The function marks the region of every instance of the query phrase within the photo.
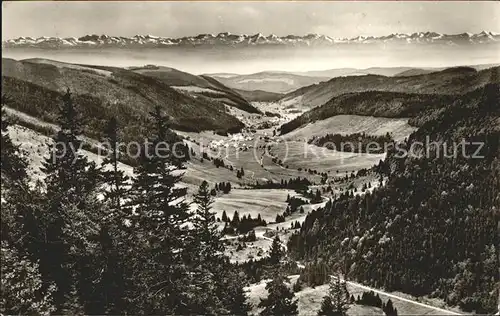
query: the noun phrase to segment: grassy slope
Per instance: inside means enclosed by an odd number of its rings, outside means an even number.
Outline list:
[[[161,106],[165,114],[170,116],[172,126],[182,130],[238,130],[244,126],[240,121],[225,112],[224,106],[219,103],[198,100],[184,94],[179,93],[159,80],[132,72],[121,68],[107,67],[87,67],[61,63],[53,64],[42,61],[27,61],[21,62],[10,59],[2,59],[2,81],[3,91],[11,96],[14,101],[10,106],[14,108],[53,123],[60,103],[60,98],[66,88],[70,88],[83,115],[86,119],[89,132],[96,132],[100,130],[105,120],[113,116],[117,117],[123,127],[126,135],[142,136],[146,134],[148,122],[148,113],[157,105]]]
[[[382,136],[389,132],[395,140],[401,140],[410,135],[416,128],[409,125],[407,118],[387,118],[367,116],[349,115],[337,115],[329,118],[305,125],[285,135],[285,139],[309,139],[313,136],[320,136],[328,133],[333,134],[338,133],[342,134],[365,133],[370,135]]]
[[[436,110],[454,102],[454,96],[433,94],[416,94],[392,92],[368,91],[370,92],[352,93],[344,94],[333,98],[321,106],[314,108],[291,121],[282,125],[281,128],[282,135],[306,124],[329,118],[338,115],[346,114],[392,118],[403,118],[414,117],[422,113],[427,110]]]
[[[157,79],[169,86],[192,86],[209,89],[214,91],[214,93],[205,96],[214,101],[218,101],[229,106],[233,106],[250,113],[258,113],[259,111],[255,108],[244,98],[241,95],[227,87],[213,78],[205,76],[198,76],[183,72],[173,68],[165,67],[161,67],[149,68],[148,67],[131,69],[136,73]]]

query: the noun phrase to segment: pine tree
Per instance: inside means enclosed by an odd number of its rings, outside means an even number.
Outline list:
[[[349,306],[350,297],[346,285],[345,281],[341,281],[339,277],[331,278],[330,284],[329,291],[328,295],[324,297],[320,310],[317,315],[331,316],[335,315],[337,316],[346,315],[346,311],[348,310]]]
[[[280,262],[284,254],[282,247],[281,242],[278,235],[276,235],[273,240],[270,251],[269,257],[268,259],[270,264],[274,265],[278,265]]]
[[[296,299],[294,299],[294,293],[289,289],[285,283],[285,278],[279,273],[275,275],[272,281],[266,284],[266,289],[269,293],[267,298],[260,301],[259,307],[264,308],[260,315],[266,316],[291,315],[298,315],[298,304]]]
[[[11,101],[7,96],[2,94],[1,99],[1,188],[2,195],[1,208],[1,261],[2,265],[1,282],[2,294],[0,300],[0,309],[3,313],[12,314],[48,314],[55,311],[52,295],[55,290],[53,282],[44,283],[38,266],[31,258],[36,260],[31,251],[37,248],[30,245],[32,240],[38,235],[38,222],[34,221],[33,203],[39,195],[29,189],[26,169],[28,164],[25,158],[21,156],[19,147],[14,145],[9,135],[7,116],[3,107]],[[22,249],[22,253],[17,249]]]
[[[13,242],[20,239],[23,234],[22,229],[22,224],[18,222],[22,215],[24,209],[25,211],[28,205],[28,201],[32,198],[32,194],[29,189],[26,169],[28,164],[26,159],[21,156],[19,147],[14,145],[9,135],[8,128],[10,124],[7,120],[7,116],[5,112],[4,105],[12,101],[7,96],[1,95],[1,145],[0,149],[1,153],[1,190],[2,194],[1,221],[1,240],[6,241]]]
[[[223,192],[224,194],[228,194],[229,193],[231,189],[231,185],[230,182],[225,182],[227,183],[222,182],[219,187]]]
[[[98,220],[103,216],[97,197],[97,190],[99,182],[99,174],[94,163],[91,163],[79,153],[82,132],[81,128],[82,122],[68,89],[63,98],[63,105],[60,109],[58,121],[61,129],[54,137],[50,149],[50,154],[44,163],[43,171],[46,175],[45,181],[46,189],[46,206],[41,225],[43,240],[39,240],[40,270],[43,276],[55,282],[57,290],[54,294],[54,302],[59,311],[72,312],[72,306],[64,306],[67,300],[75,290],[81,293],[92,292],[92,275],[84,273],[82,269],[91,269],[88,261],[83,259],[87,257],[87,245],[97,234]]]
[[[149,146],[145,145],[141,151],[131,191],[132,193],[131,206],[135,207],[136,216],[132,219],[133,227],[137,232],[137,242],[145,245],[143,262],[136,268],[139,272],[138,279],[142,287],[143,306],[136,306],[144,313],[174,313],[181,306],[183,301],[182,297],[184,284],[183,279],[186,274],[184,261],[185,257],[185,239],[187,235],[186,224],[189,218],[188,206],[184,200],[186,189],[175,187],[175,184],[179,183],[181,176],[173,173],[180,167],[170,150],[165,150],[167,128],[166,119],[161,113],[158,105],[151,114],[155,128],[155,135],[150,139]]]
[[[394,308],[392,301],[389,299],[386,304],[383,305],[383,310],[385,314],[385,315],[390,316],[398,316],[396,308]]]
[[[36,314],[41,315],[54,313],[55,309],[53,302],[52,295],[56,288],[52,283],[47,289],[43,285],[43,281],[37,264],[32,262],[27,258],[20,255],[16,248],[9,245],[6,241],[2,240],[1,247],[1,255],[2,269],[1,286],[2,294],[0,298],[0,309],[3,313],[12,315],[17,314],[21,315]]]
[[[12,101],[6,95],[2,94],[1,99],[1,142],[0,146],[1,160],[1,175],[2,189],[10,189],[11,186],[16,183],[18,184],[25,180],[27,176],[26,170],[27,166],[27,162],[25,158],[21,157],[19,147],[14,145],[8,134],[8,128],[10,125],[7,119],[4,106]]]
[[[246,315],[250,309],[246,302],[246,298],[243,288],[243,283],[241,279],[235,272],[234,267],[230,266],[228,260],[223,254],[224,247],[220,239],[222,235],[218,232],[214,214],[211,210],[212,198],[209,192],[208,182],[204,181],[200,186],[198,191],[193,200],[198,206],[194,216],[191,221],[193,225],[194,246],[190,251],[196,256],[190,269],[188,294],[190,298],[184,310],[190,314],[216,315],[221,314]]]
[[[318,316],[340,316],[344,314],[339,314],[335,311],[335,307],[333,305],[331,297],[328,295],[324,297],[322,303],[321,302],[321,307],[318,313]]]
[[[223,222],[228,222],[229,220],[227,216],[227,214],[225,210],[224,209],[222,216],[222,218],[221,218]]]
[[[118,166],[120,156],[119,147],[118,124],[115,118],[111,118],[108,122],[104,131],[104,141],[107,146],[107,154],[102,163],[101,170],[104,182],[107,186],[104,191],[106,206],[106,215],[103,219],[99,232],[98,241],[100,248],[103,267],[97,292],[102,296],[94,299],[95,303],[93,313],[103,313],[120,314],[125,306],[124,300],[126,283],[125,274],[126,265],[130,262],[129,258],[134,257],[128,252],[134,248],[131,244],[131,238],[130,233],[125,224],[125,220],[130,219],[130,215],[129,208],[122,202],[125,200],[127,191],[126,184],[129,178],[124,173]]]
[[[111,118],[107,124],[104,133],[105,134],[104,139],[108,146],[108,151],[106,156],[102,163],[101,167],[103,171],[104,182],[108,185],[109,189],[105,192],[105,196],[113,213],[112,216],[123,217],[127,215],[123,211],[123,200],[127,191],[125,185],[128,180],[123,171],[118,168],[120,154],[119,149],[118,124],[116,118]]]
[[[251,305],[247,302],[247,298],[244,289],[244,281],[242,277],[233,269],[225,269],[222,286],[222,291],[220,297],[222,297],[222,301],[226,309],[226,313],[224,314],[239,316],[246,316],[251,310]]]
[[[196,254],[201,263],[208,262],[222,252],[224,247],[220,239],[222,236],[218,231],[215,219],[215,212],[210,211],[213,200],[209,191],[209,186],[207,182],[203,181],[197,193],[194,197],[194,201],[198,206],[194,216],[191,221],[193,225],[193,229],[195,241],[197,247]]]
[[[126,307],[125,299],[126,295],[126,275],[125,266],[128,262],[125,251],[118,246],[111,233],[116,231],[117,238],[125,238],[121,241],[124,246],[128,245],[128,237],[116,229],[110,231],[108,225],[102,224],[99,231],[98,241],[100,248],[100,257],[103,263],[103,267],[101,271],[99,281],[96,286],[96,296],[92,298],[93,303],[90,308],[89,314],[122,314]]]
[[[231,226],[232,226],[236,228],[239,226],[240,220],[238,211],[235,211],[233,215],[233,217],[231,221]]]

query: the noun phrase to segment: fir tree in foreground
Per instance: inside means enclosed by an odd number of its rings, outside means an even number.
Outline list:
[[[43,165],[43,171],[46,175],[45,181],[46,193],[44,202],[46,210],[40,214],[38,229],[42,230],[35,234],[32,246],[40,261],[40,270],[43,276],[55,282],[57,290],[54,294],[54,301],[60,313],[72,313],[81,309],[82,301],[91,300],[91,296],[94,279],[92,273],[91,262],[87,257],[86,249],[97,234],[97,224],[102,217],[101,207],[97,198],[97,193],[99,182],[99,176],[95,164],[90,162],[80,153],[82,130],[82,120],[70,94],[69,89],[63,97],[63,102],[58,120],[60,130],[53,138],[53,142],[50,146],[50,155],[46,159]],[[82,295],[78,298],[73,296],[78,294]]]
[[[145,144],[141,151],[138,164],[134,171],[135,175],[131,191],[131,207],[135,208],[136,215],[132,220],[133,228],[136,232],[135,239],[137,250],[143,257],[141,261],[133,263],[138,266],[134,269],[139,273],[142,280],[138,290],[143,292],[143,306],[136,306],[141,312],[160,314],[175,313],[186,304],[187,299],[183,297],[186,273],[186,266],[184,261],[186,252],[185,243],[188,231],[185,227],[189,217],[187,204],[184,200],[187,189],[174,186],[181,180],[181,175],[173,173],[177,169],[172,152],[166,149],[167,120],[161,113],[160,107],[156,107],[151,115],[155,128],[155,134],[150,140],[149,147]]]
[[[252,307],[247,301],[243,285],[243,278],[239,275],[233,270],[228,270],[225,274],[223,286],[224,289],[222,297],[223,297],[223,301],[227,309],[228,315],[245,316],[250,312]]]
[[[259,307],[264,308],[260,314],[260,315],[265,316],[269,316],[294,315],[298,315],[298,303],[296,299],[294,299],[294,293],[289,289],[285,283],[285,279],[283,275],[277,273],[272,281],[268,282],[265,287],[269,294],[267,298],[260,301]]]
[[[319,209],[308,214],[300,231],[289,237],[288,249],[290,256],[297,260],[310,261],[316,258],[333,261],[335,270],[349,268],[350,276],[371,286],[400,291],[415,296],[431,295],[444,301],[448,306],[457,306],[465,312],[481,314],[496,313],[498,305],[499,263],[499,241],[498,237],[500,177],[500,134],[498,121],[500,116],[499,97],[499,84],[492,84],[457,97],[452,107],[447,107],[434,117],[426,115],[420,118],[425,122],[401,144],[407,151],[420,143],[432,144],[436,141],[440,146],[429,146],[427,153],[414,160],[415,156],[398,157],[397,150],[389,150],[386,158],[376,169],[384,185],[361,196],[352,197],[342,194]],[[367,231],[372,231],[371,238],[384,242],[376,243],[371,247],[355,247],[346,261],[346,247],[338,247],[345,240],[352,242]],[[455,146],[464,140],[481,145],[465,146],[457,150]],[[472,159],[473,152],[485,158]],[[395,221],[386,226],[388,218]],[[408,185],[416,189],[408,191]]]
[[[126,288],[131,286],[127,282],[126,274],[130,271],[126,271],[127,261],[132,257],[127,254],[131,240],[129,231],[125,224],[130,218],[130,210],[123,202],[127,196],[127,184],[128,178],[123,171],[118,168],[120,155],[119,148],[119,128],[116,119],[112,118],[107,122],[104,132],[104,142],[108,145],[106,155],[101,165],[101,173],[105,186],[104,191],[106,216],[102,219],[98,237],[99,249],[103,267],[100,277],[100,282],[96,282],[96,291],[102,293],[99,300],[94,303],[100,305],[106,314],[122,314],[126,308],[125,304]]]
[[[393,305],[392,301],[389,299],[386,304],[383,305],[383,310],[386,316],[398,316],[397,310]]]
[[[2,94],[1,99],[1,145],[0,149],[1,153],[1,195],[2,199],[1,216],[1,240],[6,241],[13,242],[21,237],[19,234],[21,229],[15,222],[21,216],[20,212],[20,208],[25,208],[27,204],[27,200],[32,195],[28,192],[27,161],[21,154],[19,147],[14,145],[9,135],[9,130],[10,122],[8,121],[4,106],[12,101],[7,96]]]
[[[26,315],[31,314],[46,315],[56,311],[52,303],[52,294],[55,290],[55,286],[51,285],[47,290],[44,290],[43,283],[37,264],[33,263],[25,257],[21,257],[17,250],[6,242],[2,240],[1,251],[2,272],[1,285],[0,312],[8,314],[13,314]]]
[[[222,282],[225,276],[227,263],[223,255],[224,248],[221,239],[222,235],[217,229],[215,213],[211,211],[211,206],[213,202],[208,183],[204,180],[194,197],[194,202],[198,207],[191,218],[192,228],[190,232],[191,239],[189,244],[187,253],[190,272],[188,282],[190,285],[187,291],[189,297],[189,301],[186,310],[197,314],[210,315],[215,315],[222,314],[228,311],[220,295],[214,295],[214,293],[221,293],[224,291]]]
[[[341,316],[345,315],[349,307],[349,293],[347,289],[345,281],[341,281],[338,276],[331,279],[329,288],[329,292],[327,296],[325,296],[322,302],[320,311],[318,312],[318,316]]]
[[[282,247],[281,242],[278,235],[276,235],[273,240],[271,247],[270,252],[268,259],[270,264],[277,265],[279,264],[284,254]]]
[[[120,155],[119,148],[118,124],[116,119],[112,118],[108,122],[104,131],[104,140],[108,146],[106,156],[103,161],[101,167],[104,180],[108,187],[108,189],[105,194],[105,197],[108,202],[111,212],[110,216],[126,216],[127,214],[123,212],[123,201],[127,192],[125,185],[128,180],[123,171],[118,168]]]
[[[208,183],[204,180],[199,188],[197,193],[194,197],[194,201],[198,206],[194,216],[191,221],[194,227],[193,231],[194,235],[195,243],[199,248],[193,251],[199,259],[201,263],[205,262],[209,262],[215,257],[220,255],[224,248],[220,239],[222,236],[217,227],[215,216],[216,213],[211,211],[211,206],[213,202]]]
[[[14,145],[8,134],[8,128],[10,124],[7,119],[4,106],[11,102],[10,98],[3,94],[2,93],[1,100],[1,141],[0,148],[1,158],[0,162],[1,170],[1,180],[3,185],[1,189],[8,189],[15,183],[21,182],[26,179],[27,174],[26,173],[27,161],[20,156],[20,152],[18,147]]]
[[[33,257],[28,250],[28,246],[37,233],[37,227],[36,222],[32,221],[34,210],[34,202],[39,197],[38,192],[31,192],[29,187],[26,169],[28,165],[27,160],[20,155],[19,148],[14,145],[9,135],[7,116],[3,106],[10,101],[6,96],[2,95],[1,102],[2,106],[1,123],[1,237],[0,261],[2,269],[0,286],[1,290],[0,305],[0,313],[7,314],[38,314],[43,315],[53,313],[56,309],[53,303],[53,294],[56,289],[53,283],[43,278],[37,263],[38,259]]]

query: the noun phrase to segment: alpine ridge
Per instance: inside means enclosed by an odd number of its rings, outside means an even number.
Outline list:
[[[63,38],[57,37],[21,37],[1,42],[3,48],[29,47],[47,49],[72,48],[102,48],[106,47],[117,48],[159,48],[201,46],[212,46],[232,47],[270,45],[298,47],[317,46],[325,47],[344,44],[380,44],[395,43],[418,44],[462,45],[479,44],[490,44],[500,41],[500,34],[485,31],[475,34],[469,33],[451,34],[444,34],[426,31],[408,34],[402,33],[395,33],[379,37],[369,36],[359,36],[352,38],[335,38],[318,34],[309,34],[302,36],[293,35],[279,36],[272,34],[265,36],[261,32],[253,35],[241,34],[234,34],[227,32],[216,34],[206,34],[177,38],[161,37],[150,35],[137,35],[130,37],[102,35],[87,35],[79,37],[67,37]]]

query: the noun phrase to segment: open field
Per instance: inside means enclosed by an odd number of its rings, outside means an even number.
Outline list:
[[[223,159],[225,164],[233,166],[235,175],[237,169],[244,168],[245,174],[242,180],[223,172],[222,178],[226,181],[233,181],[242,185],[254,184],[256,180],[261,183],[268,180],[277,181],[299,177],[307,177],[310,181],[319,182],[320,176],[316,174],[310,174],[307,169],[315,170],[319,173],[326,172],[332,177],[371,167],[385,158],[385,154],[375,154],[340,152],[317,146],[301,141],[284,141],[279,137],[273,137],[261,134],[232,135],[228,137],[206,133],[181,133],[185,136],[189,136],[188,145],[195,150],[198,159],[202,150],[212,157],[219,157]],[[201,166],[199,159],[192,160],[193,178],[202,178],[208,181],[213,181],[214,176],[219,177],[217,168],[210,162],[204,161]],[[273,157],[282,161],[282,165],[273,162]],[[191,177],[188,171],[187,177]]]
[[[245,262],[251,259],[258,260],[268,256],[269,250],[271,246],[271,242],[267,240],[262,238],[258,238],[255,242],[240,243],[235,239],[231,239],[226,241],[226,249],[225,253],[230,257],[230,261],[240,263]],[[243,249],[237,250],[237,246],[240,244],[244,244],[245,246]]]
[[[292,131],[284,135],[286,140],[309,139],[313,136],[322,136],[328,133],[333,134],[339,133],[344,134],[365,133],[369,135],[382,136],[388,133],[396,140],[403,140],[418,128],[408,125],[408,118],[387,118],[367,116],[351,115],[337,115],[332,117],[314,122]]]
[[[238,211],[240,218],[245,215],[251,215],[252,218],[257,218],[258,214],[260,214],[262,218],[268,222],[274,222],[277,214],[285,211],[287,205],[286,198],[288,194],[293,195],[293,191],[289,190],[275,189],[258,189],[254,190],[232,189],[229,193],[218,196],[213,206],[214,210],[216,210],[219,217],[222,215],[222,211],[225,210],[230,219],[236,209]]]

